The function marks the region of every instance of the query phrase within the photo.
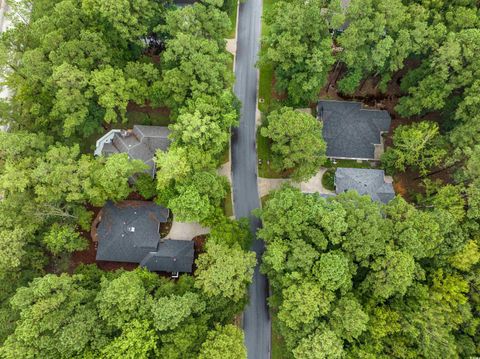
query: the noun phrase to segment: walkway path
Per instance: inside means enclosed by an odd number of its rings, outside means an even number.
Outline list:
[[[261,226],[260,221],[251,215],[251,211],[260,206],[257,185],[257,162],[255,128],[258,72],[255,67],[258,57],[261,27],[262,0],[249,0],[239,6],[235,73],[236,77],[235,92],[242,103],[241,117],[239,127],[233,130],[232,143],[232,173],[235,214],[237,218],[248,217],[250,221],[250,227],[253,234]],[[271,324],[266,299],[268,295],[268,284],[266,278],[259,271],[258,263],[254,273],[253,282],[249,288],[249,304],[244,313],[244,319],[245,341],[249,359],[270,359],[271,337]],[[259,264],[265,247],[262,241],[255,239],[251,248],[257,253],[257,260]]]
[[[201,235],[208,234],[210,231],[210,229],[202,226],[195,222],[180,222],[174,221],[170,230],[168,234],[165,238],[169,239],[178,240],[191,240],[195,237]]]
[[[323,187],[322,180],[323,174],[329,169],[325,168],[321,168],[317,174],[307,181],[299,183],[294,182],[290,179],[284,179],[264,178],[258,177],[258,183],[259,195],[261,199],[270,192],[274,190],[278,189],[285,183],[290,183],[294,187],[298,188],[304,193],[310,193],[331,194],[335,194],[335,192],[329,190]]]

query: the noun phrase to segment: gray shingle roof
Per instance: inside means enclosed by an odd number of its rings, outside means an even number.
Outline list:
[[[355,190],[362,195],[368,195],[375,201],[387,203],[395,197],[395,192],[391,183],[385,183],[385,174],[383,170],[348,168],[337,168],[335,175],[336,192],[339,194],[348,190]]]
[[[391,119],[388,111],[363,109],[361,103],[357,102],[339,101],[326,101],[322,100],[318,102],[317,109],[318,119],[323,121],[323,136],[327,144],[327,156],[333,158],[361,159],[370,160],[375,160],[375,144],[381,144],[381,133],[388,131],[391,123]]]
[[[111,142],[103,143],[102,144],[101,154],[107,156],[114,153],[127,153],[131,159],[136,159],[141,160],[151,168],[147,171],[153,177],[155,173],[155,167],[153,159],[157,148],[166,151],[170,144],[169,136],[170,131],[167,127],[159,126],[154,126],[134,125],[133,130],[131,131],[123,131],[115,133]]]
[[[165,240],[159,243],[158,251],[147,254],[144,259],[140,262],[140,266],[145,267],[151,271],[182,272],[192,272],[192,265],[194,258],[194,241],[176,240]]]
[[[152,202],[140,201],[125,201],[120,203],[107,202],[97,217],[98,223],[94,237],[98,242],[96,260],[121,262],[138,263],[153,271],[180,272],[191,272],[193,261],[193,241],[161,240],[159,231],[160,223],[168,222],[169,210]]]

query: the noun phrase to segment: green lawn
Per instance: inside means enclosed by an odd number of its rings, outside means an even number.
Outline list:
[[[260,111],[267,112],[270,106],[272,99],[272,82],[274,73],[272,64],[264,64],[259,67],[260,74],[259,77],[259,104],[258,106]],[[268,13],[271,9],[276,0],[263,0],[263,16]],[[269,32],[269,28],[265,21],[262,21],[262,39]],[[262,53],[266,51],[266,47],[262,45],[261,52]]]
[[[272,100],[272,83],[274,71],[272,64],[265,64],[260,66],[259,83],[259,102],[258,107],[260,111],[266,113],[270,107]]]
[[[335,177],[335,169],[333,168],[329,168],[324,174],[322,178],[322,183],[323,187],[327,189],[327,190],[334,191],[335,189],[334,181]]]
[[[259,161],[258,168],[258,173],[260,177],[269,178],[283,178],[284,176],[273,169],[271,165],[272,155],[271,153],[269,140],[260,134],[260,128],[258,128],[257,133],[257,152]]]
[[[367,161],[365,162],[360,162],[360,163],[355,160],[336,160],[336,163],[331,162],[331,160],[327,160],[327,162],[322,167],[331,168],[372,168],[371,164]]]
[[[271,359],[291,359],[291,354],[290,356],[285,346],[284,340],[278,331],[276,323],[278,319],[277,320],[276,313],[271,309],[271,320],[272,324],[271,339]]]
[[[232,199],[231,188],[229,185],[229,188],[226,194],[223,205],[224,212],[225,216],[229,217],[233,216],[233,204]]]
[[[229,11],[229,16],[231,23],[231,29],[229,38],[234,38],[235,36],[236,30],[237,16],[237,12],[238,6],[234,6],[232,9],[232,11]],[[237,4],[236,1],[235,4]]]
[[[260,201],[261,199],[261,206],[263,209],[270,198],[270,196],[272,195],[268,194],[266,195],[262,197],[261,197]]]
[[[228,162],[230,158],[230,147],[231,146],[227,145],[222,154],[219,161],[219,165],[221,166]]]
[[[95,150],[96,146],[96,141],[101,137],[104,135],[104,131],[101,127],[98,131],[96,131],[86,138],[85,138],[79,143],[82,153],[92,154]]]
[[[119,127],[124,128],[132,128],[134,124],[143,125],[147,125],[168,126],[170,123],[170,117],[164,114],[152,112],[153,113],[148,113],[137,111],[128,111],[127,114],[127,122],[123,124],[119,124]]]

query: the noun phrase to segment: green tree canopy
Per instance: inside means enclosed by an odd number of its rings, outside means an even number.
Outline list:
[[[88,243],[75,229],[70,226],[66,225],[61,225],[54,223],[46,235],[44,236],[43,241],[49,251],[56,255],[66,252],[67,253],[85,249],[88,247]]]
[[[97,313],[93,304],[94,292],[82,288],[82,275],[70,276],[65,274],[61,276],[49,275],[42,278],[35,278],[28,287],[20,288],[11,300],[12,306],[21,313],[13,334],[9,336],[0,350],[3,357],[8,358],[35,358],[39,356],[43,358],[69,358],[80,355],[89,348],[96,345],[94,341],[101,340],[101,327]]]
[[[425,53],[437,43],[437,39],[442,37],[445,33],[444,25],[440,24],[433,26],[429,26],[428,19],[429,12],[417,3],[413,3],[407,6],[400,0],[387,1],[383,0],[352,0],[348,7],[346,18],[349,27],[338,37],[338,42],[342,49],[339,55],[340,60],[345,63],[348,69],[348,73],[339,83],[339,89],[345,93],[354,93],[361,81],[367,75],[378,75],[382,76],[383,89],[393,73],[403,68],[404,61],[410,56]]]
[[[196,281],[195,286],[201,290],[209,297],[222,297],[234,301],[239,301],[245,297],[247,285],[252,282],[253,269],[256,262],[255,253],[251,252],[244,252],[239,246],[229,247],[223,244],[212,242],[207,242],[206,252],[200,255],[196,262],[197,268]]]
[[[167,42],[167,48],[162,57],[163,78],[162,83],[162,89],[165,103],[173,109],[177,109],[185,104],[188,99],[194,98],[204,95],[217,96],[223,93],[225,89],[231,87],[233,80],[232,74],[229,70],[229,56],[222,47],[221,49],[216,41],[184,33],[180,33],[175,37]]]
[[[268,138],[272,141],[273,165],[277,170],[293,170],[292,177],[296,180],[300,181],[309,179],[318,171],[320,167],[326,160],[326,145],[322,136],[322,126],[312,115],[297,111],[291,108],[286,107],[269,113],[267,120],[267,125],[261,129],[261,135]]]
[[[227,13],[205,2],[203,3],[195,3],[191,6],[186,6],[174,11],[170,11],[166,17],[166,23],[158,29],[173,38],[181,34],[190,34],[197,37],[209,39],[217,41],[220,47],[225,46],[225,38],[228,37],[230,29],[230,20]]]
[[[433,122],[424,121],[406,125],[399,126],[395,131],[393,137],[393,147],[389,148],[382,156],[381,160],[385,168],[391,172],[396,171],[404,171],[410,167],[417,168],[421,175],[426,175],[431,168],[439,165],[448,152],[442,147],[438,124]]]
[[[320,0],[305,2],[278,1],[265,19],[271,31],[261,40],[267,47],[261,55],[260,63],[272,63],[275,70],[276,86],[278,91],[287,91],[290,101],[295,105],[307,103],[316,99],[321,87],[325,84],[329,70],[335,61],[332,54],[332,40],[328,30],[328,12],[323,11],[327,8],[327,1]]]
[[[247,359],[247,354],[244,342],[243,332],[233,325],[227,325],[223,327],[218,326],[207,334],[207,339],[203,344],[200,352],[199,359]]]
[[[147,37],[153,26],[152,22],[163,21],[163,2],[154,0],[130,1],[101,1],[93,0],[83,1],[61,0],[48,5],[44,2],[36,2],[34,7],[30,1],[22,0],[14,6],[19,9],[15,14],[21,18],[17,26],[2,35],[1,40],[2,56],[0,60],[0,68],[7,68],[6,85],[12,89],[12,98],[1,115],[13,128],[36,132],[41,131],[48,132],[63,142],[88,137],[99,130],[103,121],[114,123],[125,119],[126,105],[131,100],[143,106],[147,97],[153,97],[152,88],[158,87],[159,74],[152,64],[139,62],[143,44],[141,39]],[[140,91],[145,91],[142,97]]]
[[[350,191],[326,200],[316,194],[303,194],[297,189],[288,186],[273,192],[260,214],[263,225],[257,235],[267,243],[261,269],[268,275],[272,291],[269,303],[277,310],[278,328],[285,341],[286,349],[296,358],[339,357],[388,357],[440,356],[458,357],[475,351],[477,326],[472,309],[479,302],[465,295],[477,285],[466,272],[477,273],[479,260],[477,241],[478,227],[472,224],[465,214],[459,215],[459,207],[450,212],[450,194],[443,194],[435,201],[429,197],[429,203],[437,204],[420,209],[398,197],[385,205],[373,202],[369,197]]]

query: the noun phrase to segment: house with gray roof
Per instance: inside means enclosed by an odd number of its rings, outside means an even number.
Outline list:
[[[100,211],[92,225],[91,236],[97,247],[96,260],[118,262],[137,263],[151,271],[176,273],[183,272],[191,272],[194,259],[194,242],[182,240],[165,240],[160,237],[160,224],[167,222],[170,214],[168,209],[146,201],[126,201],[115,203],[109,201]]]
[[[361,195],[369,195],[374,201],[381,202],[386,204],[395,197],[395,192],[391,181],[386,181],[384,170],[370,169],[348,168],[337,168],[335,175],[335,181],[336,193],[339,194],[349,190],[356,190]]]
[[[127,153],[130,159],[134,159],[141,160],[150,167],[148,172],[153,178],[156,172],[154,159],[155,153],[158,149],[166,151],[170,145],[170,141],[169,137],[170,131],[167,127],[161,126],[156,126],[134,125],[132,130],[112,130],[100,138],[96,143],[96,149],[94,154],[97,156],[101,155],[106,156],[116,153]]]
[[[362,103],[357,102],[343,101],[321,100],[317,106],[317,119],[323,123],[323,137],[327,145],[326,156],[332,159],[349,159],[371,161],[378,161],[384,150],[383,134],[389,131],[391,122],[391,118],[388,112],[383,110],[369,109],[364,108]]]

